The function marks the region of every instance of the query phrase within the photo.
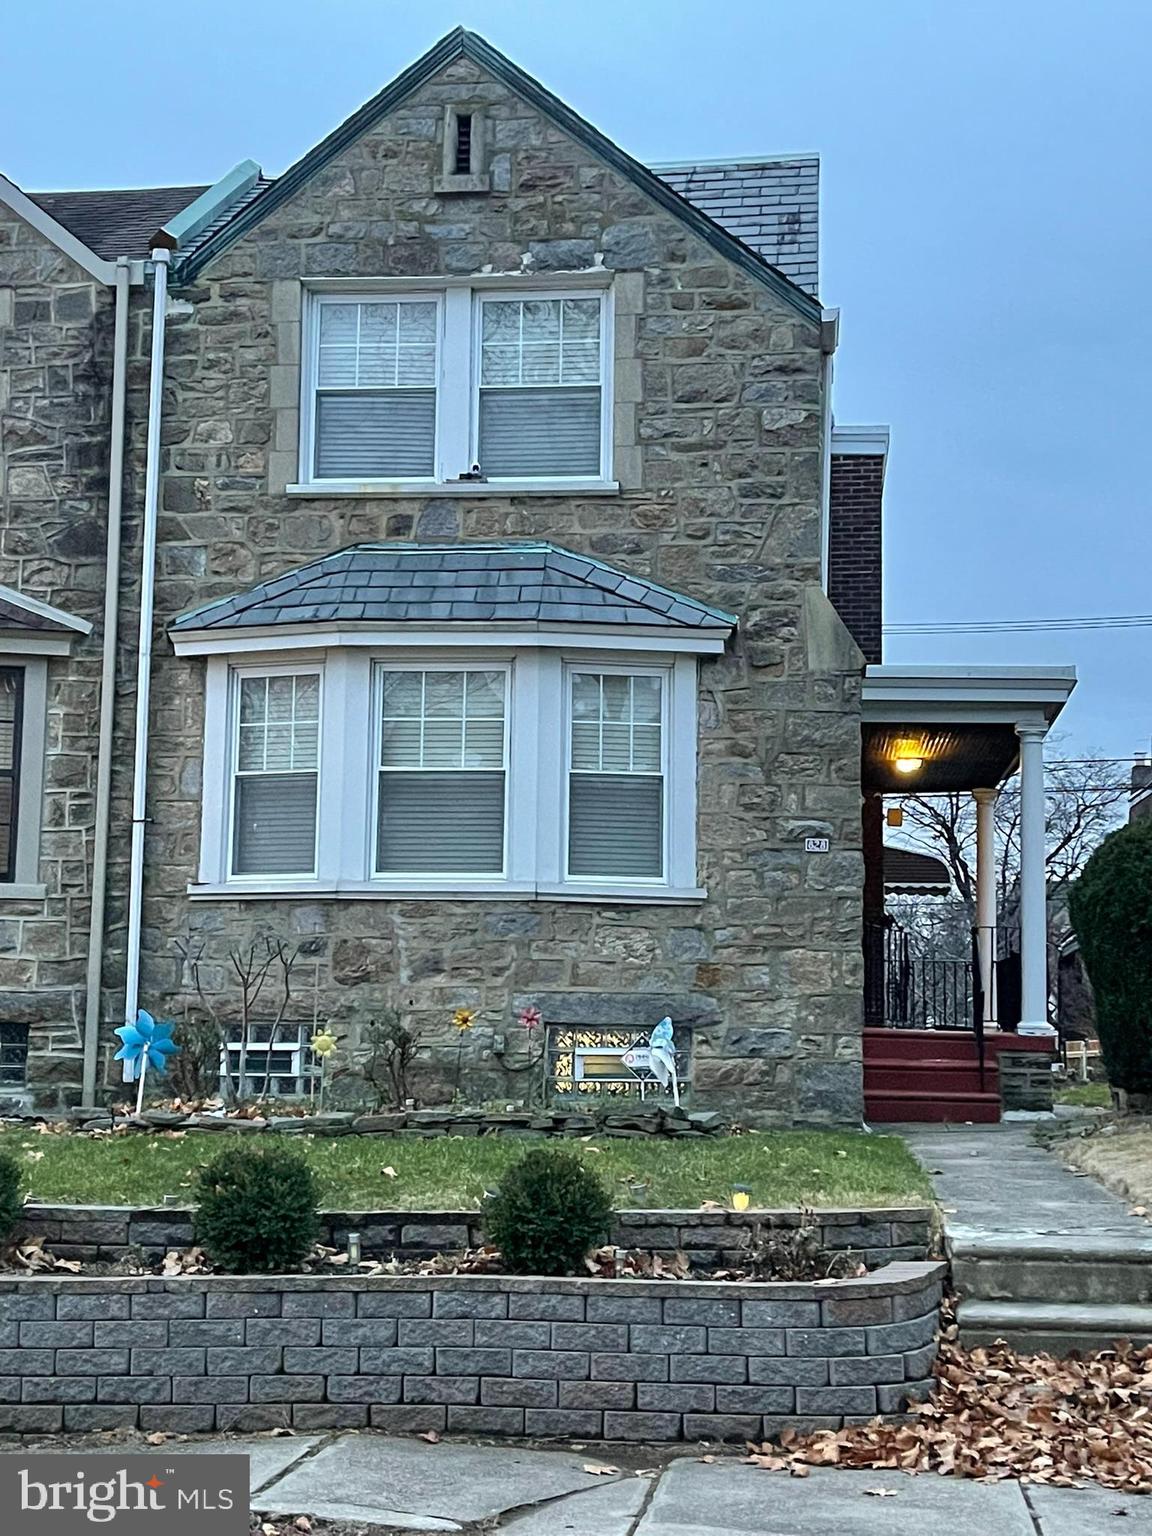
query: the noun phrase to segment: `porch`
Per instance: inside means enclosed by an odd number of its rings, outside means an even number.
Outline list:
[[[1026,1080],[1055,1047],[1056,1033],[1048,1017],[1044,740],[1076,683],[1071,669],[869,666],[863,693],[862,767],[865,868],[863,948],[865,984],[864,1070],[866,1115],[876,1121],[999,1121],[1006,1076]],[[951,890],[950,874],[941,860],[884,844],[885,798],[952,793],[972,796],[975,826],[975,909],[970,930],[940,949],[898,924],[888,899],[895,894],[933,895]],[[1018,911],[1009,925],[997,911],[996,801],[1003,785],[1020,773]]]

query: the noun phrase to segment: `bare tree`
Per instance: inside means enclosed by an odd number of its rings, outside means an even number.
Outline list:
[[[1128,794],[1128,772],[1123,760],[1056,760],[1048,762],[1046,776],[1047,875],[1050,944],[1059,944],[1070,932],[1064,895],[1102,839],[1120,823]],[[951,875],[956,896],[951,904],[912,900],[900,914],[921,935],[934,927],[947,929],[949,949],[964,945],[976,919],[976,819],[974,802],[967,792],[925,796],[910,796],[903,801],[903,829],[908,843],[943,860]],[[996,805],[998,907],[1001,925],[1010,925],[1018,915],[1020,859],[1020,791],[1015,778],[1000,791]]]
[[[268,1097],[271,1084],[273,1051],[292,1000],[292,973],[301,953],[300,946],[291,947],[282,939],[264,935],[244,947],[228,951],[228,964],[238,983],[238,1029],[240,1046],[237,1073],[237,1088],[233,1090],[227,1055],[231,1032],[225,1017],[229,1004],[219,1005],[210,995],[204,984],[202,968],[204,944],[177,940],[176,945],[190,978],[200,1006],[217,1031],[224,1068],[222,1079],[225,1095],[231,1102],[236,1096],[243,1097],[248,1079],[248,1058],[254,1030],[258,1025],[260,998],[276,976],[276,1002],[269,1025],[262,1087],[258,1097],[262,1100]]]

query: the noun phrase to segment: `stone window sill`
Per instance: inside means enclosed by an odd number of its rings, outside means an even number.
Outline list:
[[[618,481],[555,479],[554,480],[483,482],[342,482],[289,484],[285,489],[285,495],[316,498],[351,497],[364,498],[481,497],[504,497],[578,495],[617,495],[621,489]]]
[[[468,884],[437,884],[427,881],[385,885],[379,882],[333,884],[315,881],[269,882],[250,881],[242,883],[191,883],[186,890],[194,900],[393,900],[416,899],[491,900],[544,900],[636,905],[694,905],[707,899],[706,889],[619,885],[592,888],[572,885],[534,885],[522,882],[476,882]]]
[[[40,900],[45,898],[47,893],[45,884],[39,883],[25,883],[14,882],[10,883],[0,883],[0,902],[7,900]]]

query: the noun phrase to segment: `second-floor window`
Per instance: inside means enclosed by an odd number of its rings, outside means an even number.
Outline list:
[[[312,485],[556,484],[561,487],[605,486],[611,477],[610,295],[606,289],[429,287],[400,292],[315,293],[311,298],[301,446],[301,479]]]

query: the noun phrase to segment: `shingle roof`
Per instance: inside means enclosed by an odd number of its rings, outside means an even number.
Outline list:
[[[149,238],[164,224],[204,192],[205,186],[28,193],[30,199],[102,258],[113,261],[116,257],[144,258],[149,255]]]
[[[727,631],[737,623],[734,617],[595,560],[548,543],[505,543],[452,545],[361,544],[304,565],[244,592],[203,606],[177,619],[169,628],[178,632],[329,622],[355,622],[387,626],[451,622],[460,623],[639,625]]]
[[[67,634],[71,632],[67,626],[47,615],[0,597],[0,629],[21,629],[30,631]]]
[[[652,167],[659,176],[678,193],[813,296],[818,292],[819,157],[813,154],[784,157],[768,157],[749,160],[687,162]]]
[[[938,858],[908,849],[885,844],[883,852],[883,873],[885,889],[892,893],[919,894],[944,894],[951,890],[952,882],[947,866]]]

